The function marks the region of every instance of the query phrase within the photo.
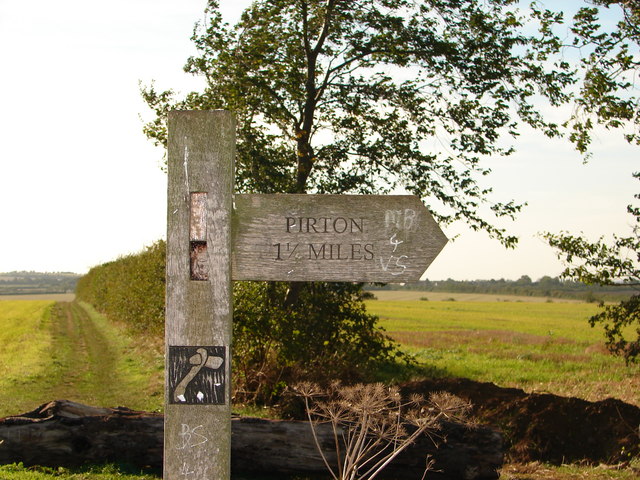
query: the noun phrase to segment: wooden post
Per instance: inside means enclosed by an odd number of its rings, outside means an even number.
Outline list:
[[[166,347],[164,457],[164,479],[171,480],[229,479],[230,473],[231,407],[230,403],[231,363],[230,353],[232,324],[231,265],[231,222],[235,148],[235,119],[231,113],[223,111],[175,111],[168,114],[168,181],[167,281],[165,343]]]
[[[169,113],[168,172],[169,176],[168,199],[165,396],[164,475],[165,480],[225,480],[230,478],[231,424],[230,386],[231,382],[232,279],[271,280],[379,281],[398,282],[417,280],[446,243],[446,238],[419,199],[411,196],[383,197],[370,196],[248,195],[235,197],[237,212],[232,212],[233,200],[235,141],[235,120],[231,113],[223,111],[175,111]]]

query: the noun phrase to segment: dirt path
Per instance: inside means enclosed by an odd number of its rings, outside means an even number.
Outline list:
[[[132,340],[121,330],[83,304],[76,302],[59,302],[53,308],[50,327],[52,337],[49,388],[43,395],[43,402],[59,399],[66,399],[94,406],[107,407],[125,406],[143,410],[157,410],[162,406],[163,384],[162,355],[151,348],[142,349],[145,339]]]
[[[84,308],[79,303],[59,302],[54,308],[51,327],[53,339],[52,352],[52,363],[56,368],[55,373],[59,380],[52,393],[53,398],[74,399],[93,405],[97,405],[109,400],[122,382],[117,371],[117,353],[104,334],[96,325]]]
[[[0,356],[0,417],[26,412],[51,401],[64,399],[99,407],[126,406],[137,410],[157,411],[163,408],[164,368],[162,344],[152,337],[140,336],[132,337],[125,329],[115,325],[93,310],[91,306],[77,302],[43,303],[30,308],[19,308],[0,310],[0,332],[6,333],[3,338],[5,342],[11,342],[0,347],[5,349]]]

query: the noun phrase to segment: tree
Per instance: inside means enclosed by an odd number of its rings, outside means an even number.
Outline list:
[[[549,27],[558,17],[538,9],[522,13],[517,0],[258,0],[245,10],[236,26],[224,23],[216,0],[209,0],[204,22],[196,27],[193,38],[199,54],[187,60],[185,71],[206,78],[206,88],[177,100],[172,90],[158,92],[153,85],[142,89],[143,97],[156,115],[145,127],[145,133],[159,145],[166,145],[166,113],[172,109],[226,109],[234,112],[238,120],[236,174],[238,192],[278,193],[386,193],[401,187],[423,199],[441,225],[464,219],[473,229],[485,231],[510,248],[518,240],[496,224],[498,218],[515,216],[522,206],[514,201],[496,201],[482,179],[491,172],[481,163],[485,156],[511,154],[514,150],[503,138],[517,135],[519,126],[526,123],[552,136],[559,134],[559,126],[544,120],[533,100],[543,97],[555,106],[569,99],[564,90],[573,80],[567,62],[549,63],[549,58],[560,46]],[[280,287],[266,288],[268,305],[276,305],[271,317],[283,322],[305,319],[299,308],[323,304],[304,298],[319,289],[292,282],[282,298]],[[541,28],[541,35],[528,35],[526,24],[531,21]],[[343,287],[327,285],[318,288],[331,297]],[[289,330],[305,331],[304,322]],[[349,314],[344,311],[342,321],[349,322]]]
[[[640,67],[640,4],[633,0],[593,0],[592,5],[619,9],[622,17],[613,30],[604,30],[600,24],[603,11],[593,7],[582,7],[575,16],[572,31],[575,36],[571,46],[585,53],[578,68],[582,76],[579,92],[575,99],[575,113],[566,124],[573,130],[569,138],[580,152],[587,153],[593,129],[598,124],[608,129],[622,129],[628,142],[640,145],[640,97],[637,86],[634,81]],[[632,232],[627,236],[614,235],[611,240],[601,237],[595,241],[590,241],[581,236],[564,233],[544,235],[549,244],[558,250],[558,256],[568,265],[561,276],[588,284],[640,286],[640,208],[630,204],[626,209],[634,218]],[[636,362],[640,355],[640,291],[617,305],[607,306],[589,320],[592,326],[598,323],[603,324],[608,347],[611,351],[624,357],[627,362]],[[634,173],[635,178],[640,178],[640,173]]]
[[[532,283],[532,279],[527,275],[523,275],[514,283],[519,286],[530,286]]]
[[[638,49],[640,42],[640,4],[633,0],[592,0],[593,7],[582,7],[574,17],[571,31],[573,38],[571,44],[565,47],[580,52],[581,58],[578,68],[579,92],[575,97],[575,111],[567,123],[572,131],[569,137],[580,152],[587,153],[594,127],[599,124],[607,129],[628,129],[623,133],[628,142],[640,145],[640,118],[639,99],[635,80],[640,64]],[[602,27],[604,11],[595,6],[603,6],[605,10],[619,9],[620,19],[614,29],[606,29]]]
[[[635,217],[632,235],[624,237],[614,235],[612,243],[601,238],[594,242],[589,241],[582,237],[565,233],[557,234],[545,233],[548,243],[559,251],[558,256],[563,259],[568,265],[562,274],[563,278],[570,278],[588,284],[633,286],[639,292],[615,305],[603,306],[603,310],[589,319],[591,326],[603,324],[609,350],[616,354],[623,356],[628,363],[637,361],[640,354],[640,272],[639,263],[640,259],[639,210],[629,207]]]
[[[498,203],[478,180],[490,172],[481,165],[483,156],[511,154],[514,150],[502,141],[503,135],[516,135],[519,121],[555,136],[559,126],[545,121],[532,101],[540,95],[557,104],[568,99],[562,89],[572,82],[568,64],[547,65],[548,54],[558,49],[558,40],[548,32],[537,38],[523,34],[527,18],[535,18],[544,26],[554,21],[550,13],[534,10],[531,15],[519,14],[516,0],[467,1],[451,0],[264,0],[253,2],[233,28],[224,23],[215,0],[209,1],[205,23],[197,26],[193,39],[199,51],[184,67],[187,72],[207,78],[207,89],[176,101],[172,91],[157,92],[153,86],[143,89],[144,98],[157,115],[144,129],[159,145],[166,142],[165,112],[175,108],[232,110],[238,118],[237,190],[253,192],[386,193],[400,186],[424,199],[441,224],[463,219],[474,229],[484,230],[510,247],[517,241],[494,223],[495,217],[513,217],[522,207],[512,201]]]

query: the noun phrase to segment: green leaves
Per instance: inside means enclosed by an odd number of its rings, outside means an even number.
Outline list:
[[[640,64],[640,31],[638,27],[640,16],[638,7],[635,2],[602,0],[592,2],[622,13],[621,18],[612,30],[603,28],[604,11],[597,8],[581,8],[575,16],[571,31],[574,35],[571,46],[580,54],[578,74],[580,82],[580,90],[575,99],[576,111],[565,124],[571,129],[570,139],[581,153],[587,153],[591,138],[591,133],[598,124],[610,129],[615,128],[626,128],[625,137],[631,143],[640,144],[640,139],[637,134],[640,127],[640,99],[635,81]]]
[[[337,378],[346,381],[367,378],[383,363],[404,357],[377,324],[377,317],[366,314],[360,285],[345,283],[308,283],[291,285],[283,282],[235,282],[234,287],[234,362],[236,398],[242,401],[271,403],[279,397],[282,387],[292,382],[308,379],[324,383]],[[295,306],[286,304],[291,288],[297,289]]]
[[[622,0],[593,0],[594,7],[583,7],[574,16],[571,32],[574,36],[567,50],[580,56],[575,75],[579,90],[575,95],[575,111],[565,125],[569,130],[569,140],[574,143],[578,151],[588,154],[592,133],[599,125],[609,129],[623,129],[626,140],[640,145],[640,97],[635,83],[640,63],[640,32],[639,28],[640,12],[637,2]],[[608,242],[602,237],[596,241],[565,233],[543,235],[549,245],[557,249],[559,258],[567,265],[562,276],[588,284],[611,285],[622,284],[640,287],[640,209],[630,205],[627,209],[636,219],[630,236],[613,235]],[[603,307],[603,311],[590,319],[591,326],[600,323],[604,325],[608,348],[613,352],[623,356],[628,362],[637,361],[640,351],[640,329],[632,330],[631,326],[640,322],[640,297],[636,295],[618,304]],[[603,29],[604,12],[596,6],[622,11],[622,17],[613,28]]]
[[[635,219],[631,235],[627,236],[616,235],[608,242],[602,237],[595,242],[589,241],[585,238],[564,233],[557,234],[545,233],[544,238],[550,245],[558,250],[558,256],[567,266],[561,276],[588,284],[633,286],[640,291],[640,209],[629,204],[627,210]],[[640,324],[640,293],[618,304],[604,307],[602,312],[592,317],[589,321],[592,326],[599,322],[604,325],[608,348],[613,352],[623,356],[627,362],[636,362],[640,354],[640,328],[636,327],[635,332],[629,327]],[[640,173],[636,173],[633,177],[640,178]]]
[[[165,311],[165,273],[166,245],[164,241],[158,241],[138,254],[125,256],[113,261],[94,267],[78,281],[76,292],[78,299],[89,303],[112,320],[125,324],[134,331],[152,334],[163,334]]]
[[[480,188],[477,180],[488,173],[481,166],[483,156],[512,154],[513,149],[503,141],[505,136],[516,135],[519,122],[525,122],[552,135],[557,134],[557,125],[545,121],[531,102],[535,95],[545,96],[557,103],[565,99],[561,90],[570,83],[570,74],[547,65],[548,55],[559,48],[550,26],[541,39],[523,33],[527,20],[512,0],[475,1],[339,0],[280,0],[253,2],[234,27],[223,23],[215,0],[209,3],[205,22],[196,28],[193,39],[199,53],[187,61],[186,71],[207,78],[207,89],[176,102],[168,92],[159,94],[151,88],[143,91],[147,103],[155,110],[157,118],[146,127],[147,135],[161,143],[167,140],[163,125],[165,112],[172,108],[226,108],[237,114],[239,144],[237,164],[240,188],[248,192],[385,193],[400,186],[422,197],[429,204],[440,222],[446,223],[462,219],[511,246],[516,240],[492,225],[498,217],[513,215],[520,207],[511,200],[503,204],[492,197],[491,189]],[[558,19],[540,14],[542,24],[549,25]]]

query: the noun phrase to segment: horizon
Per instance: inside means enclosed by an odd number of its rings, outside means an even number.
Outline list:
[[[460,280],[449,278],[440,278],[436,279],[428,278],[424,278],[414,282],[392,283],[384,284],[383,288],[387,286],[403,286],[429,282],[434,283],[452,281],[461,283],[501,281],[510,282],[518,282],[529,275],[524,274],[515,279],[509,278],[480,278]],[[0,272],[0,277],[11,275],[71,275],[81,277],[89,272],[82,273],[63,271],[50,271],[17,270]],[[560,276],[544,275],[535,279],[529,277],[532,283],[538,283],[545,278],[556,279],[562,282],[581,284],[596,287],[609,287],[626,286],[622,283],[613,285],[592,285],[570,279],[564,279]],[[377,285],[377,282],[364,282],[364,284],[369,286],[373,285]]]

